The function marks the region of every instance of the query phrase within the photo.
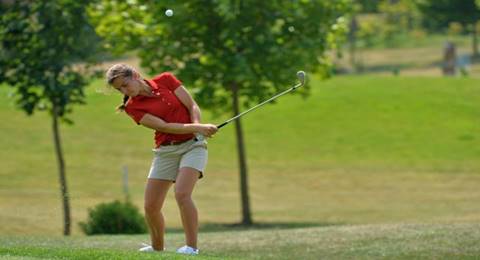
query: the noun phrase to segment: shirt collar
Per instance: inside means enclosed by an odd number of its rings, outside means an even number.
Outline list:
[[[150,87],[152,91],[154,91],[158,90],[158,86],[155,81],[147,79],[144,79],[144,80]]]

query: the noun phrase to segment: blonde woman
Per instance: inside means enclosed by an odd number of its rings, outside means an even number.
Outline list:
[[[198,213],[192,198],[192,193],[197,180],[203,177],[208,155],[205,141],[203,137],[210,137],[217,132],[217,127],[212,124],[200,124],[201,113],[197,104],[183,85],[173,74],[166,72],[160,74],[151,79],[145,79],[131,66],[124,64],[116,64],[109,68],[106,74],[107,83],[124,95],[123,102],[117,109],[125,112],[139,125],[155,130],[155,143],[154,156],[147,181],[144,200],[145,218],[150,230],[151,246],[145,246],[139,250],[143,252],[152,252],[164,250],[165,245],[164,241],[165,221],[161,210],[169,188],[175,183],[175,196],[180,212],[186,240],[186,245],[176,250],[179,253],[195,255],[199,252],[197,245],[198,223]]]

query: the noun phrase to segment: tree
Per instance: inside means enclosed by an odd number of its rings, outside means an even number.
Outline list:
[[[378,6],[381,0],[356,0],[353,2],[355,2],[361,5],[362,12],[368,13],[377,12],[378,12]]]
[[[348,0],[326,1],[315,0],[283,1],[225,0],[219,1],[167,1],[161,4],[150,1],[140,1],[114,2],[105,0],[91,10],[97,32],[107,40],[110,47],[120,53],[130,50],[137,50],[143,66],[151,73],[157,73],[164,70],[173,71],[190,86],[194,88],[193,92],[202,107],[207,107],[217,114],[231,106],[231,114],[238,114],[242,109],[264,100],[294,82],[296,70],[303,69],[310,72],[321,72],[325,73],[329,70],[325,52],[335,42],[337,35],[345,33],[345,28],[336,23],[344,19],[338,19],[347,9]],[[246,154],[241,121],[236,119],[235,124],[240,176],[240,184],[242,208],[242,224],[249,224],[253,222],[249,204]],[[173,9],[174,14],[171,18],[164,15],[166,8]],[[305,94],[308,90],[304,89],[299,92]]]
[[[363,9],[367,7],[367,6],[372,7],[372,1],[364,1],[354,0],[352,2],[351,13],[350,11],[351,16],[349,20],[349,25],[347,38],[348,40],[348,44],[350,63],[351,67],[355,72],[358,68],[356,59],[357,45],[357,39],[359,29],[358,14],[364,11]]]
[[[438,30],[446,28],[452,22],[459,22],[466,28],[468,28],[472,35],[472,44],[473,56],[477,57],[479,56],[476,24],[480,17],[480,1],[476,0],[465,0],[461,1],[451,0],[423,0],[418,2],[419,9],[422,13],[424,18],[424,24],[431,30]]]
[[[58,166],[59,178],[64,217],[64,235],[70,235],[70,209],[64,158],[62,150],[58,121],[72,123],[68,116],[72,111],[73,104],[84,104],[84,95],[83,88],[88,82],[81,62],[92,61],[97,49],[98,38],[88,22],[85,10],[85,1],[66,0],[44,1],[30,1],[26,0],[0,4],[0,37],[1,41],[0,54],[0,80],[15,89],[16,104],[29,115],[33,115],[36,110],[48,111],[52,118],[52,127],[54,143]]]

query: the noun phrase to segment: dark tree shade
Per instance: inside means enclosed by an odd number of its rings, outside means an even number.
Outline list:
[[[450,22],[459,22],[464,25],[469,25],[477,21],[480,16],[480,10],[475,0],[423,0],[418,2],[419,9],[422,13],[424,18],[423,19],[425,25],[432,30],[440,30],[448,27]]]

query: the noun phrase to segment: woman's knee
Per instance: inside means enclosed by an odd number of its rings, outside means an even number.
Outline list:
[[[146,201],[144,204],[144,210],[146,214],[150,215],[159,213],[161,209],[161,206],[156,203]]]
[[[183,204],[190,201],[191,199],[191,194],[192,193],[183,191],[179,190],[176,190],[175,193],[175,198],[178,204]]]

